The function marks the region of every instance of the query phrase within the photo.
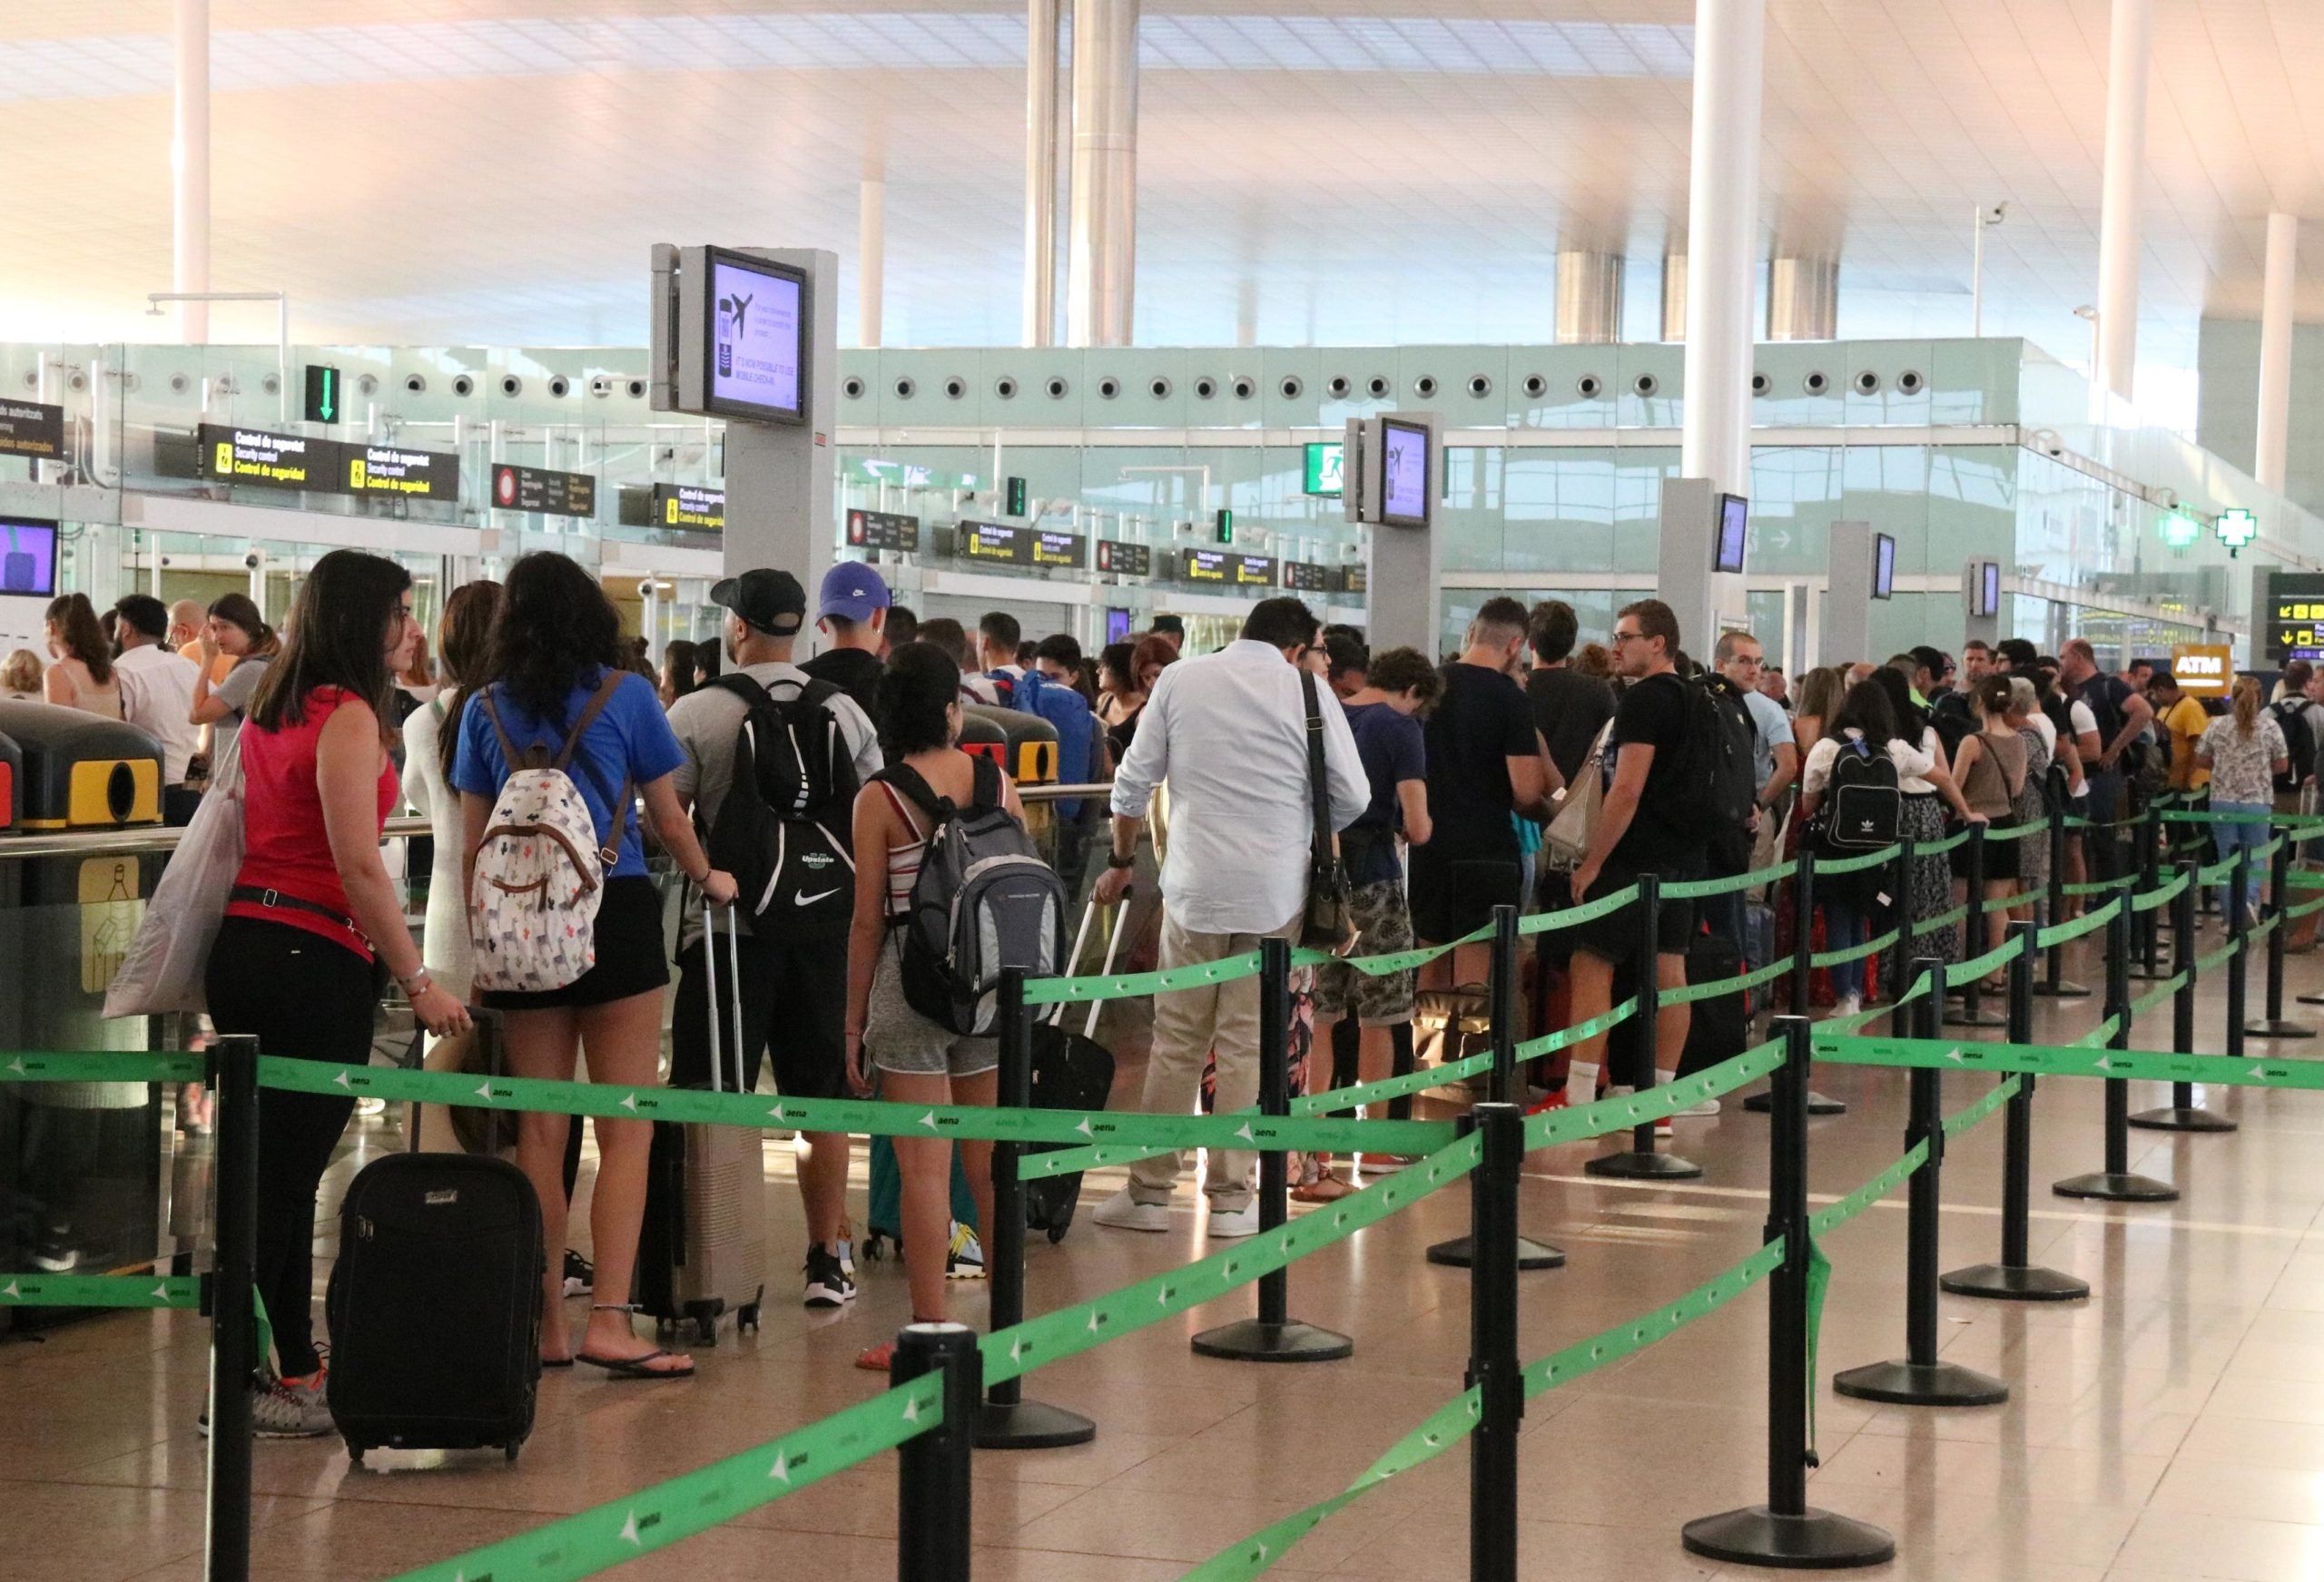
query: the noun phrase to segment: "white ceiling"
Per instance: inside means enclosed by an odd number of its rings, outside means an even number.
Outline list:
[[[289,290],[299,339],[526,344],[642,341],[647,244],[706,239],[833,247],[852,276],[860,177],[882,170],[887,182],[887,338],[891,344],[1013,342],[1021,270],[1023,15],[1019,5],[896,0],[213,0],[213,286]],[[1692,3],[1675,0],[1147,0],[1142,35],[1138,339],[1157,344],[1232,341],[1247,301],[1262,342],[1506,341],[1550,337],[1551,256],[1560,244],[1617,247],[1632,255],[1629,332],[1651,337],[1664,243],[1684,238]],[[1989,237],[1986,325],[2081,360],[2087,335],[2070,310],[2094,297],[2108,0],[1769,0],[1763,217],[1769,247],[1840,252],[1844,336],[1965,334],[1972,210],[2006,199],[2009,221]],[[0,337],[155,338],[143,294],[170,286],[169,0],[0,2],[0,149],[13,180],[0,271]],[[2142,359],[2158,369],[2191,368],[2201,314],[2256,315],[2264,216],[2271,206],[2324,215],[2324,93],[2292,88],[2324,78],[2324,0],[2158,0],[2142,290]],[[218,337],[271,338],[271,310],[219,310]],[[2324,259],[2301,270],[2303,313],[2324,318]]]

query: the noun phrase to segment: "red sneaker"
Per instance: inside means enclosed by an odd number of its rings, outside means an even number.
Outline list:
[[[1566,1090],[1561,1087],[1550,1092],[1529,1106],[1526,1111],[1527,1115],[1535,1115],[1552,1111],[1570,1108],[1570,1099]]]

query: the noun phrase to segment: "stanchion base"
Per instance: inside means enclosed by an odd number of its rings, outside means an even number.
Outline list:
[[[1521,1270],[1543,1270],[1563,1267],[1567,1261],[1566,1253],[1557,1248],[1532,1241],[1521,1235],[1517,1243],[1518,1267]],[[1425,1255],[1430,1263],[1467,1269],[1473,1262],[1471,1237],[1462,1236],[1429,1246]]]
[[[973,1447],[981,1449],[1045,1449],[1087,1443],[1095,1439],[1098,1428],[1092,1420],[1068,1410],[1030,1400],[1001,1404],[989,1400],[982,1402],[973,1433]]]
[[[1703,1167],[1678,1156],[1653,1152],[1625,1152],[1598,1156],[1584,1162],[1584,1173],[1595,1176],[1620,1179],[1692,1179],[1703,1176]]]
[[[1833,1389],[1841,1395],[1890,1404],[1932,1406],[1971,1407],[2001,1404],[2009,1399],[2009,1388],[2004,1381],[1957,1364],[1944,1362],[1923,1365],[1903,1361],[1892,1361],[1846,1371],[1834,1375]]]
[[[1811,1089],[1807,1098],[1807,1111],[1812,1115],[1830,1115],[1846,1114],[1848,1107],[1846,1103],[1821,1094]],[[1773,1106],[1772,1092],[1761,1092],[1748,1096],[1744,1101],[1744,1108],[1754,1113],[1769,1113]]]
[[[2145,1129],[2200,1133],[2230,1133],[2239,1130],[2239,1123],[2197,1106],[2166,1106],[2132,1115],[2128,1117],[2129,1125]]]
[[[1345,1359],[1353,1353],[1353,1341],[1349,1337],[1295,1320],[1279,1324],[1246,1318],[1196,1334],[1189,1343],[1196,1354],[1224,1359],[1268,1362],[1318,1362]]]
[[[1762,1504],[1693,1520],[1682,1528],[1682,1546],[1689,1551],[1723,1563],[1802,1569],[1839,1569],[1880,1565],[1895,1557],[1896,1545],[1892,1537],[1880,1528],[1812,1508],[1797,1516],[1778,1515]]]
[[[2302,1039],[2314,1037],[2316,1034],[2314,1029],[2300,1024],[2280,1019],[2269,1019],[2247,1023],[2245,1029],[2246,1037],[2274,1039]]]
[[[2022,1267],[1988,1263],[1963,1269],[1940,1276],[1940,1289],[1951,1294],[2012,1301],[2056,1302],[2087,1298],[2092,1289],[2086,1282],[2066,1273],[2039,1266]]]
[[[1980,1008],[1974,1016],[1965,1009],[1947,1011],[1943,1019],[1944,1026],[1989,1028],[2007,1027],[2006,1017]]]
[[[2092,992],[2089,987],[2066,979],[2061,979],[2057,984],[2052,985],[2045,981],[2037,981],[2033,991],[2037,997],[2068,998],[2089,997]]]
[[[2324,1006],[2324,994],[2302,994],[2293,997],[2298,1004]]]
[[[2133,1173],[2113,1174],[2098,1171],[2053,1183],[2053,1194],[2066,1197],[2132,1202],[2167,1202],[2178,1200],[2180,1194],[2176,1187],[2154,1178]]]

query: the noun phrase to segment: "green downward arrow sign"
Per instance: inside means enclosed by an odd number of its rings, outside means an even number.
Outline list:
[[[328,422],[335,420],[336,405],[335,400],[335,387],[336,374],[334,369],[324,368],[322,378],[322,397],[319,410],[322,420]]]

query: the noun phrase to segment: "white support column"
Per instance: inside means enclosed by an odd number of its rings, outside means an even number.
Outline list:
[[[1688,288],[1688,257],[1683,251],[1666,251],[1663,258],[1660,299],[1660,340],[1666,342],[1683,342],[1686,338],[1686,309]]]
[[[1554,338],[1559,344],[1613,344],[1620,339],[1625,261],[1620,253],[1568,248],[1556,254]]]
[[[1129,345],[1133,339],[1134,302],[1139,0],[1073,0],[1072,152],[1068,281],[1068,344],[1074,347]]]
[[[1025,253],[1022,302],[1022,343],[1028,347],[1047,347],[1054,343],[1056,317],[1056,225],[1059,0],[1028,0],[1028,28]]]
[[[172,148],[172,290],[178,292],[210,291],[210,26],[208,0],[173,0],[173,112]],[[177,325],[182,344],[203,344],[209,340],[209,304],[198,300],[177,303]]]
[[[1697,0],[1689,219],[1681,476],[1710,480],[1718,491],[1749,494],[1749,376],[1753,348],[1766,0]]]
[[[2112,0],[2102,198],[2097,375],[2093,397],[2107,391],[2125,401],[2132,399],[2134,387],[2146,121],[2155,0]]]
[[[858,280],[859,284],[859,318],[858,346],[875,349],[882,345],[884,284],[884,179],[866,177],[860,185]]]
[[[2276,212],[2268,216],[2261,321],[2254,475],[2262,486],[2281,494],[2286,484],[2299,222],[2296,215]]]
[[[1767,338],[1771,341],[1827,341],[1837,339],[1838,260],[1833,258],[1779,256],[1770,261],[1768,291]]]

